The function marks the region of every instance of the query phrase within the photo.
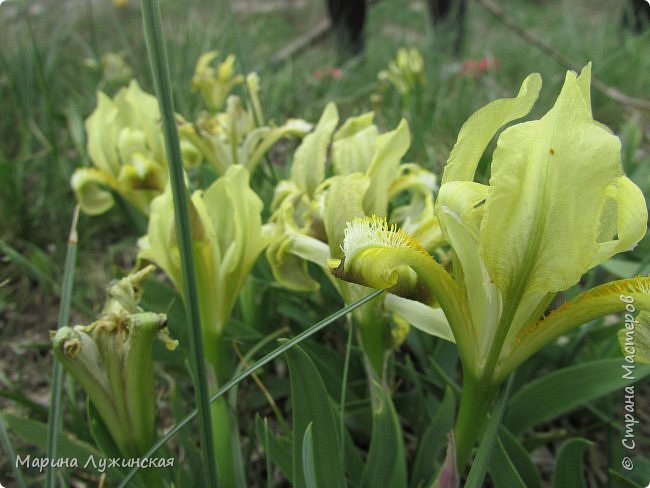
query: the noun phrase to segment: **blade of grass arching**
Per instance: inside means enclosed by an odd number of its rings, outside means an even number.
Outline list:
[[[47,284],[52,287],[56,291],[58,291],[58,285],[51,276],[45,273],[40,269],[37,266],[4,240],[0,238],[0,250],[9,260],[22,268],[30,275],[34,278]]]
[[[44,272],[40,269],[31,261],[4,240],[0,239],[0,251],[12,262],[24,270],[29,275],[35,279],[50,286],[57,294],[61,294],[62,290],[59,288],[59,284],[49,275]],[[77,298],[71,297],[75,306],[82,312],[89,316],[93,316],[93,311],[85,304]]]
[[[240,357],[240,361],[234,373],[236,375],[249,366],[249,362],[259,350],[265,347],[273,341],[277,340],[282,334],[288,331],[288,327],[284,327],[265,337],[252,347],[245,355],[241,356],[235,347],[236,352]],[[288,436],[291,431],[277,405],[271,395],[261,382],[254,374],[253,378],[272,410],[283,432]],[[236,385],[230,390],[228,400],[231,409],[236,410],[237,394],[238,389]]]
[[[465,488],[481,488],[493,453],[495,444],[499,430],[507,404],[514,375],[511,375],[506,385],[501,394],[498,402],[491,415],[480,443],[476,457],[471,467],[465,486]]]
[[[1,415],[0,417],[0,440],[2,441],[3,447],[8,459],[10,460],[9,464],[11,465],[15,480],[19,488],[25,488],[26,486],[25,482],[19,469],[18,468],[18,463],[13,461],[17,460],[16,454],[10,439],[4,425],[4,422]]]
[[[188,196],[185,183],[178,131],[177,132],[167,57],[162,30],[162,22],[158,0],[140,0],[147,48],[156,92],[159,103],[170,176],[170,183],[173,195],[177,241],[179,245],[184,287],[183,294],[185,301],[186,314],[190,324],[189,342],[195,381],[195,400],[200,414],[199,419],[200,441],[206,473],[205,483],[209,488],[217,487],[216,461],[212,434],[211,415],[208,396],[208,386],[202,341],[199,307],[199,292],[197,285],[192,240],[192,232],[189,214]]]
[[[70,233],[68,239],[67,249],[61,288],[61,300],[59,310],[57,327],[68,325],[70,313],[77,249],[77,225],[79,213],[79,204],[74,209]],[[54,357],[49,415],[48,415],[47,459],[57,459],[57,440],[62,418],[62,397],[63,367]],[[55,472],[51,462],[47,466],[45,486],[51,488],[56,486]]]
[[[269,353],[222,385],[210,398],[211,403],[225,394],[259,369],[283,354],[288,350],[310,337],[328,325],[375,298],[381,294],[384,290],[376,290],[359,300],[343,308],[314,325],[310,327]],[[148,452],[141,457],[142,460],[150,458],[180,430],[198,415],[198,411],[195,409],[185,417],[160,438]],[[118,488],[125,488],[129,482],[137,472],[141,463],[140,463],[130,470],[120,484]]]

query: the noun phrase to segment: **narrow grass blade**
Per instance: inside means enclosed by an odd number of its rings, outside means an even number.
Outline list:
[[[540,488],[544,487],[540,474],[529,453],[515,436],[511,433],[502,425],[499,432],[499,439],[504,449],[507,456],[511,461],[527,488]]]
[[[481,488],[483,483],[494,448],[498,433],[508,401],[510,390],[513,380],[514,375],[511,375],[494,410],[491,415],[479,446],[476,458],[470,470],[465,486],[465,488]]]
[[[12,262],[21,268],[32,277],[51,286],[54,290],[58,291],[58,286],[52,277],[43,272],[21,253],[5,241],[0,238],[0,251]]]
[[[349,367],[352,344],[352,340],[354,329],[354,322],[349,319],[348,324],[349,328],[347,341],[341,389],[340,401],[339,434],[341,440],[345,439],[345,409],[347,388]],[[343,464],[345,464],[345,442],[342,442],[341,447],[341,459]]]
[[[79,206],[77,205],[74,210],[70,233],[69,235],[61,289],[61,299],[57,327],[68,325],[70,313],[77,249],[77,225],[79,213]],[[54,358],[49,415],[48,422],[47,459],[57,459],[57,445],[58,433],[62,420],[62,390],[63,368],[59,361]],[[51,488],[56,486],[55,471],[51,463],[47,466],[45,486]]]
[[[289,330],[288,327],[284,327],[266,336],[248,350],[246,354],[241,358],[240,362],[233,374],[238,374],[248,366],[250,360],[263,348],[272,342],[277,340],[283,334]],[[284,433],[289,434],[290,429],[283,416],[281,411],[275,403],[271,395],[260,381],[254,375],[254,379],[260,390],[265,397],[275,416],[277,421]],[[228,402],[231,409],[236,412],[238,388],[237,385],[230,390],[228,397]]]
[[[512,460],[509,456],[503,444],[501,438],[497,438],[495,446],[493,446],[493,451],[489,468],[489,474],[493,485],[497,488],[528,488],[521,476],[518,472]]]
[[[264,446],[264,455],[266,459],[267,473],[267,488],[273,488],[274,467],[285,477],[291,487],[293,484],[293,451],[292,440],[284,435],[271,432],[266,418],[262,419],[258,414],[255,419],[255,427],[257,438]]]
[[[375,298],[381,294],[384,290],[377,290],[357,301],[343,308],[297,335],[280,346],[222,385],[210,398],[210,402],[214,401],[224,395],[232,388],[251,375],[259,369],[272,361],[293,347],[316,333],[328,325]],[[170,440],[173,436],[193,419],[197,416],[198,411],[195,409],[173,427],[163,436],[157,442],[141,459],[145,459],[150,458],[153,454]],[[119,488],[125,488],[139,469],[136,465],[120,483]]]
[[[267,488],[271,488],[273,485],[272,483],[273,475],[270,452],[269,443],[269,436],[267,419],[265,417],[264,422],[264,447],[266,466],[267,480],[266,478]]]
[[[0,251],[12,262],[24,270],[29,276],[46,284],[52,288],[56,293],[61,295],[62,291],[59,285],[52,277],[41,270],[36,266],[26,257],[4,240],[0,238]],[[77,308],[86,315],[92,315],[93,311],[84,303],[77,298],[71,296],[71,299]]]
[[[630,378],[626,378],[626,370],[621,368],[621,357],[593,361],[568,367],[555,371],[527,384],[514,395],[509,403],[508,412],[504,423],[515,436],[521,435],[534,426],[557,417],[600,397],[642,380],[650,375],[650,365],[637,364]]]
[[[211,417],[208,396],[208,386],[202,341],[199,307],[199,291],[197,287],[192,240],[192,235],[187,192],[185,183],[178,131],[177,131],[167,56],[164,42],[159,4],[158,0],[141,0],[141,4],[146,43],[161,114],[167,156],[170,174],[170,183],[173,195],[177,238],[179,245],[183,276],[186,313],[190,324],[189,342],[195,381],[196,401],[200,415],[199,419],[200,441],[206,473],[205,484],[212,488],[217,486],[217,478],[215,454],[212,436]]]
[[[4,422],[2,416],[0,416],[0,439],[10,464],[18,487],[21,488],[27,487],[20,471],[17,466],[16,459],[16,454],[14,450],[4,425]]]

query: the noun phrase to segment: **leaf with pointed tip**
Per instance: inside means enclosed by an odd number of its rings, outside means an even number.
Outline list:
[[[367,460],[361,484],[364,487],[401,488],[407,485],[407,478],[402,430],[389,393],[384,387],[372,379],[371,386],[374,395],[372,436]]]
[[[504,423],[514,435],[520,435],[530,428],[569,412],[583,404],[612,392],[620,390],[634,382],[640,381],[650,374],[650,365],[636,365],[632,381],[621,377],[627,372],[621,368],[622,362],[621,358],[615,358],[595,361],[584,364],[579,364],[556,371],[528,384],[512,396],[508,405],[508,410]]]
[[[447,433],[451,432],[453,428],[455,409],[455,404],[453,391],[448,386],[442,401],[439,405],[434,416],[431,420],[428,427],[420,438],[418,448],[411,472],[410,486],[414,488],[428,482],[434,476],[436,459]]]
[[[269,430],[266,424],[258,414],[255,419],[255,424],[256,434],[260,443],[265,446],[266,451],[265,454],[271,461],[284,475],[290,483],[293,481],[292,467],[293,463],[292,444],[290,440],[275,434]]]
[[[573,438],[566,441],[561,447],[557,456],[555,470],[553,476],[553,488],[560,488],[569,487],[576,488],[583,488],[587,487],[584,475],[583,456],[587,447],[593,445],[593,442],[579,438]]]
[[[522,478],[508,454],[501,439],[498,438],[492,456],[488,470],[489,475],[493,483],[496,488],[527,488]]]
[[[322,379],[315,365],[309,357],[301,348],[297,346],[286,352],[288,361],[291,384],[291,395],[293,418],[293,485],[300,488],[309,486],[303,463],[303,445],[306,430],[311,426],[311,436],[313,440],[313,457],[319,461],[314,464],[313,479],[317,485],[326,488],[344,487],[345,483],[344,469],[340,455],[341,443],[335,411]]]

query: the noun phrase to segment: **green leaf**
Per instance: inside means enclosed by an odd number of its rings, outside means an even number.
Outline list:
[[[620,473],[610,468],[608,472],[610,476],[610,479],[615,482],[611,485],[615,488],[646,488],[634,481]]]
[[[389,393],[386,389],[375,380],[371,380],[371,388],[373,396],[373,424],[371,442],[365,469],[362,479],[361,486],[371,488],[377,487],[388,488],[401,488],[407,485],[407,475],[405,461],[405,452],[401,427]]]
[[[428,482],[435,474],[435,463],[446,436],[453,428],[455,409],[455,404],[453,390],[449,387],[447,387],[442,401],[438,407],[434,416],[429,425],[420,439],[418,448],[413,466],[411,470],[411,479],[410,486],[414,488]]]
[[[526,450],[513,434],[505,427],[501,426],[499,434],[500,441],[508,456],[527,488],[542,488],[543,484],[539,473],[529,454]]]
[[[265,446],[267,458],[271,460],[288,480],[293,485],[293,472],[292,467],[293,463],[292,442],[284,437],[275,434],[269,430],[266,422],[257,414],[255,421],[256,434],[260,443]]]
[[[312,430],[313,423],[309,423],[303,437],[302,450],[302,462],[305,480],[307,488],[316,488],[318,485],[316,475],[316,465],[314,457],[314,448]]]
[[[482,487],[486,472],[490,466],[494,453],[501,450],[501,446],[499,445],[498,432],[501,425],[508,401],[511,387],[513,380],[512,374],[506,385],[500,394],[496,405],[490,417],[481,439],[475,459],[469,472],[465,487],[468,488],[477,488]],[[512,482],[514,487],[523,485],[517,483],[515,473],[510,472],[510,462],[506,454],[505,459],[497,454],[496,460],[497,464],[501,463],[504,468],[498,471],[504,478],[507,482]]]
[[[345,459],[346,473],[348,481],[351,486],[359,486],[363,475],[364,466],[364,462],[358,449],[355,445],[352,436],[348,430],[345,430],[344,435]]]
[[[622,377],[627,371],[621,367],[627,364],[621,357],[595,361],[566,368],[547,375],[523,387],[510,399],[505,424],[514,435],[520,435],[530,428],[568,412],[587,402],[623,388],[643,379],[650,374],[650,366],[638,365],[631,370],[633,379],[629,380]]]
[[[316,366],[326,387],[327,392],[334,402],[339,403],[341,392],[341,379],[343,376],[343,364],[339,355],[332,348],[313,342],[308,341],[301,346]],[[347,394],[348,401],[354,401],[359,399],[355,392],[348,389]]]
[[[3,417],[0,415],[0,443],[2,446],[7,459],[9,459],[9,463],[18,487],[21,488],[25,488],[26,485],[21,472],[13,461],[16,459],[16,453],[5,427]]]
[[[334,409],[322,379],[315,365],[306,353],[298,347],[293,347],[287,354],[291,384],[291,395],[293,418],[293,484],[298,488],[313,486],[308,483],[303,463],[303,443],[306,430],[311,424],[314,451],[312,456],[319,461],[314,465],[313,481],[320,486],[327,488],[341,487],[345,485],[344,469],[339,455],[342,443],[339,437],[338,423]]]
[[[573,438],[566,441],[561,447],[557,456],[555,469],[553,477],[553,488],[560,488],[569,487],[576,488],[586,488],[586,483],[583,471],[583,458],[585,449],[593,444],[593,442],[579,438]]]
[[[641,270],[640,268],[641,264],[637,261],[633,261],[622,258],[611,258],[611,259],[601,264],[601,267],[618,278],[627,278],[636,275],[645,275],[650,274],[650,265],[643,265]]]
[[[42,269],[34,264],[28,257],[22,254],[3,239],[0,239],[0,250],[7,261],[12,262],[19,267],[32,278],[38,280],[43,283],[50,285],[53,289],[58,291],[58,285],[54,279]]]
[[[122,457],[107,427],[93,403],[88,397],[87,404],[88,423],[93,439],[102,452],[108,457],[118,458]]]
[[[493,483],[496,488],[527,488],[525,483],[510,458],[501,440],[497,439],[494,451],[492,455],[488,472]]]
[[[9,400],[29,410],[29,416],[32,418],[46,419],[48,416],[48,409],[41,404],[29,399],[25,394],[27,392],[16,391],[0,390],[0,398]]]

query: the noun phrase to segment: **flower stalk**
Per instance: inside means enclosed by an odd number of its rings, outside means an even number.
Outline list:
[[[208,386],[201,335],[201,321],[195,263],[192,242],[192,232],[187,193],[184,176],[179,137],[176,125],[168,63],[162,28],[159,2],[155,0],[140,0],[147,48],[160,109],[167,157],[169,161],[170,185],[173,197],[176,223],[176,232],[180,250],[180,266],[183,278],[183,291],[186,313],[190,328],[189,335],[190,355],[196,391],[195,397],[200,413],[199,419],[201,448],[206,469],[206,485],[212,487],[217,486],[217,472],[213,442],[210,434],[211,420],[208,398]]]

